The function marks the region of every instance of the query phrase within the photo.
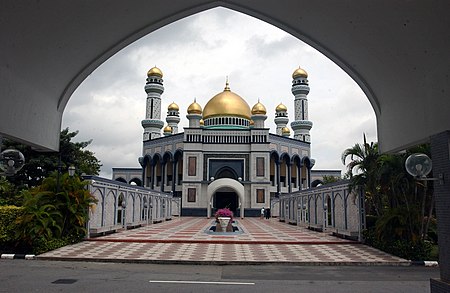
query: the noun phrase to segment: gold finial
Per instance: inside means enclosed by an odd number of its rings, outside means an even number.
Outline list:
[[[229,84],[228,76],[226,76],[226,85],[224,91],[230,91]]]

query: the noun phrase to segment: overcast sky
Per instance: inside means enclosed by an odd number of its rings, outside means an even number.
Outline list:
[[[83,82],[70,99],[63,116],[63,128],[68,127],[72,130],[80,130],[76,140],[94,140],[88,148],[93,151],[103,165],[100,175],[111,179],[112,167],[140,167],[137,160],[142,154],[142,129],[141,122],[145,117],[146,94],[144,90],[147,70],[156,65],[162,70],[165,90],[162,96],[162,118],[165,122],[168,105],[174,101],[180,106],[180,132],[188,124],[186,109],[195,98],[202,107],[216,94],[222,92],[228,75],[231,90],[244,98],[251,108],[259,99],[267,108],[266,127],[270,127],[272,134],[275,130],[274,115],[276,106],[281,102],[287,106],[290,122],[294,120],[294,97],[291,92],[292,72],[300,66],[307,71],[310,89],[308,97],[309,109],[309,118],[313,123],[311,134],[311,153],[316,162],[314,169],[345,169],[339,158],[344,150],[361,141],[364,132],[369,141],[376,141],[376,126],[375,115],[365,95],[356,83],[341,69],[326,57],[313,48],[278,28],[254,18],[223,8],[216,8],[183,19],[159,29],[122,50],[99,67]]]

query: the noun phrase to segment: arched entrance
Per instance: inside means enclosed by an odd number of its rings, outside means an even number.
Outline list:
[[[218,209],[225,208],[229,208],[236,216],[239,206],[239,201],[237,193],[232,189],[230,188],[222,188],[215,192],[212,198],[213,208],[214,212]]]
[[[244,186],[238,181],[233,179],[227,178],[221,178],[215,180],[208,185],[207,194],[208,194],[207,199],[208,199],[207,206],[207,217],[210,218],[214,209],[227,207],[231,209],[234,213],[239,212],[241,218],[244,218],[244,198],[245,200],[244,191]]]

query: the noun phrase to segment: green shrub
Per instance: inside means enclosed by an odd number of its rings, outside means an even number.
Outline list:
[[[71,235],[61,238],[52,238],[48,239],[44,238],[40,238],[34,239],[33,243],[32,244],[33,253],[37,255],[40,254],[68,245],[80,242],[83,238],[83,235],[79,234],[80,235]]]
[[[366,228],[369,229],[375,226],[377,219],[378,221],[378,216],[374,215],[366,215]]]
[[[399,257],[409,260],[417,261],[418,260],[432,260],[432,252],[433,246],[431,242],[427,241],[420,241],[422,240],[413,241],[405,239],[390,240],[379,240],[376,233],[375,229],[368,229],[363,232],[365,239],[365,243],[376,248]]]
[[[11,243],[15,241],[15,233],[17,229],[16,219],[23,214],[23,208],[14,206],[0,206],[0,244]]]
[[[19,217],[23,214],[23,208],[14,206],[0,206],[0,253],[31,253],[31,246],[21,241],[16,240],[15,234],[18,228],[17,219]]]
[[[33,253],[37,255],[65,246],[69,244],[67,240],[65,239],[54,239],[56,238],[49,239],[43,238],[39,238],[34,241],[33,242]]]
[[[5,176],[0,176],[0,206],[5,206],[10,205],[17,206],[21,206],[22,201],[19,193],[19,189],[17,188],[7,180]]]
[[[77,177],[71,177],[66,173],[58,177],[55,173],[50,177],[44,179],[41,185],[29,191],[23,192],[24,201],[23,205],[24,209],[24,213],[19,219],[20,225],[16,236],[30,244],[35,245],[36,239],[44,238],[49,243],[56,239],[74,238],[70,235],[84,235],[86,232],[86,222],[88,219],[88,211],[90,206],[96,202],[94,198],[85,187],[89,183],[82,181]],[[57,182],[58,178],[60,179],[59,189]]]

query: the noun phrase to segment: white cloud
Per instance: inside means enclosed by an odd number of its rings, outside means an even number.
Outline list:
[[[223,90],[225,77],[229,76],[231,89],[245,99],[251,107],[260,99],[269,112],[266,126],[274,130],[274,109],[281,101],[288,107],[289,119],[293,121],[293,96],[291,92],[291,74],[299,65],[308,72],[311,90],[309,97],[309,117],[314,123],[312,131],[312,153],[317,169],[345,169],[339,159],[343,150],[362,140],[362,132],[366,133],[369,141],[376,140],[375,115],[364,93],[346,73],[323,55],[296,38],[273,26],[251,17],[222,8],[217,8],[185,18],[160,29],[130,45],[111,58],[91,74],[76,91],[70,100],[64,114],[63,127],[79,131],[78,140],[94,139],[90,147],[103,164],[101,176],[111,177],[111,167],[138,167],[137,159],[142,153],[142,128],[140,122],[145,117],[145,80],[148,69],[156,65],[163,71],[165,91],[162,97],[162,115],[165,120],[167,106],[174,100],[180,107],[181,119],[180,128],[187,126],[186,109],[195,97],[203,107],[212,96]]]

